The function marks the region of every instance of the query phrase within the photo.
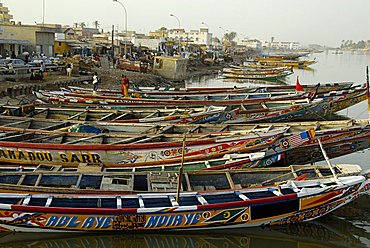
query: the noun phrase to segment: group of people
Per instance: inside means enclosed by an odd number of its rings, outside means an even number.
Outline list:
[[[121,92],[122,96],[127,97],[129,96],[129,80],[126,75],[122,75],[121,82]],[[93,88],[93,93],[95,96],[97,89],[98,91],[98,85],[100,82],[101,81],[96,71],[93,76],[93,82],[92,80]]]
[[[37,74],[34,69],[31,70],[31,74],[30,79],[33,80],[44,80],[46,68],[44,62],[41,61],[40,66],[40,68]]]

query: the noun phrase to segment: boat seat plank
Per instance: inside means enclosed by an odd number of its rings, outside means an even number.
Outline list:
[[[104,133],[99,134],[88,137],[86,137],[79,139],[75,140],[64,143],[65,144],[74,144],[89,140],[97,138],[103,137],[107,134]]]
[[[53,199],[53,196],[49,196],[47,199],[45,206],[46,207],[50,207],[51,204]]]
[[[71,120],[81,116],[85,114],[85,116],[84,120],[86,120],[87,114],[89,110],[83,110],[85,111],[76,114],[69,117],[68,116],[68,120]]]
[[[140,196],[138,197],[139,203],[140,208],[145,208],[144,201],[142,197],[143,196]]]
[[[200,195],[196,195],[197,200],[203,205],[207,205],[208,203],[204,197]]]
[[[132,114],[132,112],[128,112],[124,113],[120,115],[113,119],[113,121],[116,121],[121,119],[127,116]]]
[[[165,133],[171,130],[173,130],[174,126],[175,125],[168,125],[163,127],[156,133],[161,134]]]
[[[99,121],[103,121],[107,120],[111,117],[117,114],[115,113],[110,113],[104,116],[97,120]]]
[[[152,117],[156,116],[160,117],[159,116],[160,111],[158,110],[148,115],[143,118],[144,119],[152,118]]]
[[[201,125],[199,125],[189,130],[188,133],[192,133],[199,132],[199,131],[201,127]]]
[[[45,108],[43,109],[34,111],[34,112],[27,115],[27,117],[34,117],[43,113],[50,110],[48,109],[50,108]],[[49,113],[45,114],[48,115],[48,114]]]
[[[22,134],[17,134],[10,136],[1,137],[0,140],[1,141],[15,141],[13,142],[21,141],[25,141],[33,138],[34,137],[34,133],[20,133]]]
[[[135,141],[146,138],[147,137],[146,135],[142,135],[142,136],[131,137],[131,138],[121,140],[109,143],[107,144],[111,145],[122,144],[127,144],[132,142]]]
[[[48,140],[57,138],[62,137],[63,137],[67,134],[62,133],[60,134],[55,134],[53,135],[40,137],[28,140],[28,142],[34,142],[32,143],[38,142],[42,140]]]
[[[14,126],[13,127],[21,124],[28,123],[29,123],[28,127],[30,127],[33,121],[32,119],[26,119],[28,120],[24,120],[16,122],[10,123],[3,125],[1,126],[4,127],[10,127]]]
[[[226,130],[229,130],[230,125],[226,125],[222,126],[219,130],[218,128],[217,132],[222,132]]]
[[[116,198],[117,204],[117,209],[122,209],[122,200],[121,196],[117,196]]]
[[[178,207],[179,205],[179,203],[177,202],[175,197],[173,196],[169,196],[170,201],[173,207]]]
[[[25,197],[22,204],[23,206],[27,206],[29,204],[32,197],[33,196],[29,195]]]
[[[64,122],[66,123],[60,123],[56,124],[41,128],[39,129],[41,130],[54,131],[58,129],[63,128],[70,126],[72,126],[72,124],[68,122]]]
[[[148,142],[153,141],[157,139],[160,139],[164,136],[162,135],[157,135],[155,136],[146,138],[129,143],[131,144],[135,144]]]

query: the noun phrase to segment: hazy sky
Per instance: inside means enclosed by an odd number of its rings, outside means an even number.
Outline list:
[[[144,33],[155,30],[163,26],[170,28],[178,27],[177,19],[170,17],[171,12],[180,19],[181,27],[187,30],[206,26],[200,23],[205,22],[209,27],[211,32],[218,36],[223,32],[220,26],[227,30],[237,32],[239,35],[268,40],[273,36],[275,40],[298,41],[304,44],[317,43],[325,45],[338,46],[343,39],[351,39],[355,41],[370,39],[370,0],[223,0],[121,0],[128,12],[128,29]],[[118,25],[121,31],[124,25],[124,9],[112,0],[46,0],[45,23],[71,24],[78,22],[86,22],[91,28],[93,21],[98,20],[101,24],[101,28],[109,30],[112,24]],[[32,24],[36,22],[42,22],[42,0],[0,0],[4,5],[8,6],[16,21]]]

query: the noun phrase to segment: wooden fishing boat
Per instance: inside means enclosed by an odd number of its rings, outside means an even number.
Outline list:
[[[83,120],[106,121],[121,123],[164,123],[175,124],[186,123],[191,124],[214,123],[221,123],[227,120],[237,118],[238,109],[229,110],[225,107],[215,107],[213,106],[201,108],[180,108],[166,109],[162,108],[152,109],[143,109],[139,110],[135,109],[127,110],[98,110],[90,109],[60,108],[37,108],[33,105],[29,105],[28,107],[23,107],[28,111],[32,111],[32,115],[38,118],[68,120]],[[22,113],[16,113],[19,108],[10,106],[1,106],[0,110],[2,114],[19,115]]]
[[[277,68],[265,69],[245,68],[223,68],[223,73],[235,74],[240,75],[264,75],[277,74],[291,72],[291,70],[286,68],[289,68],[287,67],[275,67]]]
[[[206,171],[211,170],[228,170],[258,167],[257,164],[265,163],[266,152],[255,152],[257,153],[237,154],[227,154],[220,158],[204,160],[199,160],[191,162],[153,165],[142,165],[138,166],[132,165],[115,165],[107,167],[103,164],[95,164],[81,163],[75,167],[64,167],[59,165],[47,164],[32,165],[26,164],[19,165],[2,163],[0,167],[0,173],[22,171],[26,172],[35,171],[74,171],[117,172],[148,172],[155,171],[178,172],[181,166],[183,167],[183,171],[193,171],[202,170]],[[268,157],[273,157],[273,155]]]
[[[356,90],[350,92],[329,94],[322,100],[319,99],[311,100],[307,98],[299,100],[282,100],[264,101],[263,98],[255,99],[210,101],[204,100],[196,100],[192,101],[184,100],[146,99],[134,99],[116,98],[112,97],[108,98],[101,96],[96,99],[89,96],[81,95],[81,98],[74,98],[58,96],[48,96],[40,93],[36,93],[37,96],[45,101],[52,103],[64,104],[76,106],[102,106],[110,108],[118,108],[137,107],[141,108],[144,106],[150,107],[159,106],[179,106],[183,106],[187,104],[187,106],[196,106],[200,104],[211,104],[218,105],[223,103],[233,108],[239,108],[237,118],[227,118],[229,114],[224,115],[225,122],[266,122],[285,121],[304,120],[330,117],[334,113],[366,99],[366,89]]]
[[[256,60],[259,64],[263,65],[272,66],[285,66],[289,67],[302,68],[307,67],[318,62],[315,60],[285,60],[281,58],[272,58],[266,57],[268,58],[264,58],[260,57],[262,58],[256,58]]]
[[[151,192],[175,191],[178,187],[178,181],[179,171],[165,172],[152,171],[148,172],[118,172],[114,171],[106,172],[76,171],[49,171],[49,167],[39,167],[34,171],[1,172],[0,177],[0,193],[20,193],[39,194],[43,193],[74,194],[110,194],[133,193],[147,193]],[[212,190],[232,189],[231,184],[236,188],[245,188],[255,186],[267,186],[285,183],[290,180],[303,180],[323,178],[332,178],[332,173],[330,167],[321,165],[305,166],[294,165],[287,167],[265,168],[219,171],[189,171],[182,174],[183,182],[182,181],[183,188],[192,189],[197,191]],[[359,165],[351,164],[338,164],[333,167],[336,172],[336,176],[351,176],[360,175],[362,170]]]
[[[237,228],[281,224],[291,224],[316,219],[341,207],[369,191],[370,187],[370,181],[363,176],[354,176],[305,180],[292,180],[278,185],[243,187],[243,181],[225,177],[222,180],[229,183],[227,188],[211,177],[204,179],[204,187],[194,188],[188,180],[181,180],[182,191],[177,198],[176,189],[160,187],[156,189],[151,188],[149,193],[145,193],[87,194],[69,194],[75,189],[69,188],[66,194],[49,193],[45,194],[13,193],[6,193],[0,194],[0,228],[5,231],[34,232],[79,231],[119,231],[124,232],[157,231]],[[137,182],[132,185],[139,190],[145,189],[154,183],[142,184]],[[159,177],[157,182],[161,183],[162,178]],[[81,178],[80,187],[84,184]],[[124,183],[120,185],[127,187]]]
[[[185,95],[203,95],[219,93],[227,94],[242,93],[265,92],[293,91],[297,90],[296,89],[295,85],[281,85],[279,86],[270,86],[248,87],[233,87],[211,88],[181,88],[159,87],[137,87],[134,89],[129,89],[129,94],[138,94],[142,96],[155,95],[157,96],[162,95],[180,96]],[[334,83],[320,83],[320,87],[318,89],[318,93],[349,89],[353,84],[353,82],[338,82]],[[91,87],[85,88],[73,86],[68,86],[69,90],[79,93],[92,93],[93,89]],[[99,94],[104,94],[121,95],[121,91],[117,89],[98,89],[97,92]],[[302,84],[302,87],[308,92],[316,90],[316,85],[312,84]]]
[[[165,134],[155,135],[133,135],[124,138],[120,135],[81,133],[54,132],[37,130],[26,130],[2,127],[0,135],[0,162],[29,164],[50,163],[59,164],[65,166],[76,166],[81,163],[103,164],[108,167],[117,165],[122,166],[154,165],[179,162],[183,152],[181,138],[171,137]],[[297,146],[311,139],[314,135],[312,130],[285,136],[285,129],[264,133],[257,133],[246,135],[209,134],[195,139],[190,137],[186,143],[185,161],[203,160],[221,157],[226,154],[256,152],[269,147],[273,148],[274,153],[288,149],[293,142]],[[288,146],[279,144],[287,142]]]
[[[273,73],[269,74],[265,73],[257,73],[253,74],[247,73],[224,73],[221,75],[225,78],[229,78],[246,79],[266,80],[275,80],[286,77],[292,74],[294,72],[281,72],[279,73]]]

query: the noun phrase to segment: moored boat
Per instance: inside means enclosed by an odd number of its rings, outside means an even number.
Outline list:
[[[74,231],[124,231],[160,231],[173,230],[222,229],[259,226],[263,225],[290,224],[316,219],[341,207],[357,198],[370,190],[370,181],[363,176],[353,176],[304,180],[290,180],[286,183],[275,185],[248,187],[235,183],[225,176],[223,180],[229,183],[229,187],[225,188],[218,182],[213,181],[211,176],[205,184],[206,188],[189,188],[189,183],[185,180],[181,181],[183,191],[177,194],[174,187],[160,191],[153,191],[149,193],[139,193],[129,194],[121,193],[113,194],[75,195],[67,193],[63,194],[54,193],[40,194],[16,193],[6,193],[0,194],[0,226],[3,231],[41,232]],[[146,188],[145,184],[134,184],[134,188],[140,185]],[[123,181],[121,186],[125,186]]]

